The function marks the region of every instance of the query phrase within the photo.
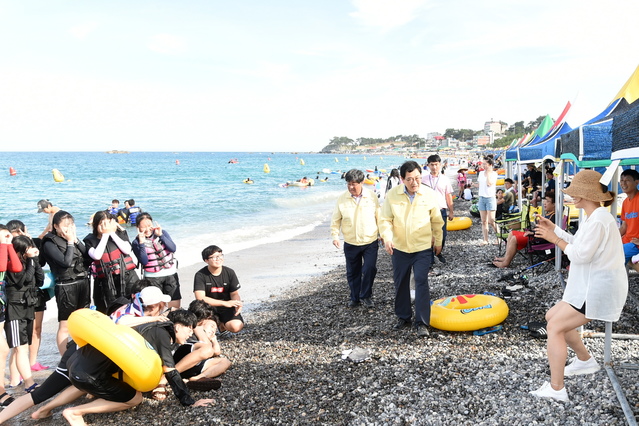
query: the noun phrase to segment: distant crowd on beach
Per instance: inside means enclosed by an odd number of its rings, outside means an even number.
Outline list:
[[[0,319],[6,335],[0,340],[0,424],[31,407],[55,397],[32,414],[33,419],[48,417],[56,407],[68,404],[86,394],[94,396],[90,402],[63,410],[63,416],[72,424],[84,424],[83,414],[119,411],[138,405],[142,400],[142,392],[113,374],[121,369],[113,360],[117,351],[120,358],[130,348],[113,340],[103,352],[95,348],[102,338],[97,332],[80,347],[73,341],[74,327],[79,327],[80,309],[111,319],[107,324],[130,327],[142,336],[157,353],[162,363],[162,377],[149,396],[160,401],[167,398],[167,385],[184,406],[207,406],[212,399],[194,400],[190,390],[208,391],[221,387],[220,377],[231,365],[231,361],[223,355],[218,338],[243,330],[241,286],[234,270],[224,265],[224,254],[220,247],[211,244],[202,250],[203,267],[194,275],[193,290],[195,299],[185,310],[181,306],[182,296],[177,263],[174,253],[178,249],[168,233],[130,198],[121,209],[118,200],[113,200],[110,207],[94,213],[90,220],[91,232],[82,239],[78,236],[74,216],[47,200],[37,202],[38,211],[48,215],[48,224],[38,237],[31,237],[26,225],[19,218],[0,225]],[[38,362],[44,310],[53,297],[57,308],[58,329],[56,337],[61,362],[42,384],[35,383],[32,373],[53,368]],[[127,225],[136,227],[137,235],[131,242],[125,229]],[[9,357],[9,386],[5,385],[5,367]],[[25,394],[16,399],[12,394],[20,387],[24,387]],[[132,347],[131,359],[138,348]]]
[[[616,197],[601,181],[601,174],[593,170],[581,170],[562,191],[570,196],[575,208],[582,209],[588,219],[582,222],[574,236],[567,231],[561,221],[555,221],[555,197],[554,164],[545,161],[542,171],[530,163],[521,177],[517,172],[514,177],[521,182],[527,207],[544,206],[531,222],[528,209],[520,211],[516,209],[518,195],[512,178],[504,178],[498,193],[497,159],[489,155],[475,162],[477,181],[472,187],[479,190],[475,201],[464,169],[458,169],[456,197],[472,200],[481,220],[483,239],[479,246],[498,244],[500,239],[505,240],[506,254],[493,260],[490,266],[508,267],[516,252],[525,248],[545,244],[543,252],[561,249],[570,262],[570,271],[562,300],[548,311],[544,331],[548,339],[548,356],[551,373],[550,381],[530,393],[537,397],[568,401],[568,395],[564,385],[564,376],[591,374],[599,370],[600,366],[585,347],[576,329],[592,320],[617,321],[625,302],[628,288],[626,264],[639,264],[639,199],[636,195],[639,182],[639,172],[628,168],[621,175],[621,186],[627,197],[622,206],[621,228],[606,208]],[[423,168],[414,160],[407,161],[389,174],[383,199],[363,185],[368,178],[361,170],[353,169],[345,173],[346,190],[338,197],[332,216],[330,231],[333,246],[342,249],[341,233],[346,267],[346,279],[350,291],[348,308],[374,309],[373,286],[377,271],[377,256],[380,245],[391,256],[395,293],[393,330],[413,329],[418,337],[427,338],[432,335],[429,276],[438,275],[434,267],[436,257],[441,265],[447,263],[443,253],[447,232],[447,222],[455,220],[454,188],[443,172],[441,158],[435,154],[430,156]],[[506,225],[507,234],[497,232],[496,217],[499,208],[501,216],[509,215],[511,226]],[[569,346],[577,355],[565,366]],[[411,279],[414,283],[414,303],[411,296]],[[473,223],[466,218],[467,227]]]

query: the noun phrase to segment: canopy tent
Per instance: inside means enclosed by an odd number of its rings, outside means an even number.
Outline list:
[[[565,121],[555,128],[543,139],[536,143],[532,143],[519,149],[519,157],[518,161],[526,163],[542,161],[546,159],[550,159],[554,160],[560,156],[560,146],[559,142],[560,136],[573,130]]]
[[[629,109],[629,105],[625,98],[614,100],[603,112],[579,127],[561,136],[561,153],[560,158],[576,162],[579,167],[604,167],[610,164],[610,155],[612,151],[612,129],[613,119]]]
[[[632,142],[622,141],[618,138],[627,137],[631,129],[621,130],[627,126],[621,122],[628,123],[632,121],[631,115],[622,120],[618,121],[628,111],[634,109],[634,105],[639,97],[639,65],[611,102],[602,112],[574,130],[561,136],[561,154],[560,158],[575,161],[579,167],[597,167],[609,165],[613,146],[613,124],[618,120],[617,129],[618,136],[617,151],[629,149]],[[626,158],[621,152],[617,158]],[[636,142],[634,146],[639,146]]]
[[[639,99],[630,106],[630,109],[614,118],[612,128],[612,151],[611,160],[625,160],[621,163],[628,164],[635,164],[639,163]]]
[[[506,161],[517,161],[518,155],[518,149],[524,146],[527,146],[539,142],[547,136],[549,132],[554,126],[554,122],[550,116],[546,115],[538,127],[528,138],[524,140],[520,140],[519,144],[507,150],[505,158]]]

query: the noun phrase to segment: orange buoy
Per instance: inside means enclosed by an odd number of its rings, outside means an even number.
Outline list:
[[[9,170],[10,176],[16,176],[17,172],[16,171],[13,167],[10,167]]]

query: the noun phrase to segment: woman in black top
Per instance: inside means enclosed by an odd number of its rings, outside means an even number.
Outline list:
[[[86,249],[83,243],[78,240],[73,216],[66,211],[60,210],[53,216],[52,223],[53,231],[43,236],[42,253],[49,266],[56,282],[55,289],[55,297],[58,309],[58,315],[59,327],[57,335],[57,343],[60,354],[65,352],[69,334],[67,326],[67,319],[73,311],[83,308],[87,308],[91,305],[90,286],[87,269],[88,259]]]

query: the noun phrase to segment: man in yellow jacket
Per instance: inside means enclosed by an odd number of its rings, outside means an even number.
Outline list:
[[[393,328],[397,330],[411,326],[412,314],[410,291],[410,275],[412,269],[415,279],[415,314],[414,323],[418,336],[429,337],[430,309],[430,297],[428,277],[433,255],[438,255],[442,250],[443,228],[444,222],[440,212],[437,195],[431,188],[421,184],[421,167],[414,161],[407,161],[399,169],[404,185],[399,185],[387,193],[382,209],[379,221],[380,234],[385,244],[385,249],[392,257],[395,291],[395,312],[398,318]]]
[[[347,281],[350,288],[350,298],[349,307],[356,307],[361,303],[367,308],[373,308],[372,289],[377,270],[376,266],[378,250],[378,221],[379,204],[377,196],[370,190],[363,188],[364,172],[353,168],[345,174],[347,189],[338,199],[332,217],[330,231],[334,246],[340,249],[339,233],[341,228],[344,239],[344,252],[346,260]]]

